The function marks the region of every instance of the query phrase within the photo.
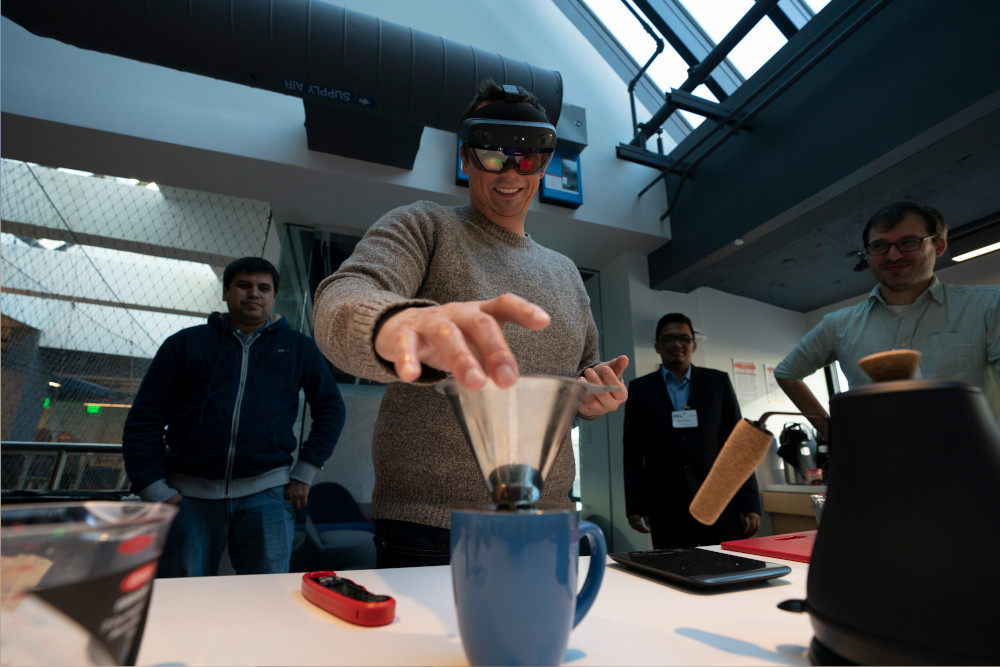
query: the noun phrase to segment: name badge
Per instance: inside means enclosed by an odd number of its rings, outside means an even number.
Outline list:
[[[672,412],[672,424],[674,428],[694,428],[698,426],[697,414],[697,410],[680,410]]]

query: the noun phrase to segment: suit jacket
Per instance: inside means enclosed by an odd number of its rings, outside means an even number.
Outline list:
[[[688,405],[697,411],[698,427],[678,429],[673,427],[671,413],[678,408],[672,404],[660,370],[635,379],[629,385],[624,420],[624,472],[627,515],[649,515],[654,524],[679,523],[691,520],[688,507],[732,430],[741,419],[741,412],[728,373],[692,366]],[[761,513],[761,504],[756,477],[752,474],[720,517],[719,522],[737,521],[739,513]]]

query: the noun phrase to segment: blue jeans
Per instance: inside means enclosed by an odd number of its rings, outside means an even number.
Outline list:
[[[284,487],[280,486],[241,498],[208,500],[182,497],[159,564],[157,577],[211,576],[217,574],[222,554],[227,543],[233,567],[238,574],[288,573],[294,532],[294,512],[292,504],[284,499]]]

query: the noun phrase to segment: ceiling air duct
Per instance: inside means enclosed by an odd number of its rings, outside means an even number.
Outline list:
[[[0,12],[30,32],[75,46],[303,98],[309,149],[411,169],[424,126],[453,132],[458,130],[458,117],[471,98],[478,81],[487,78],[532,89],[556,125],[562,107],[562,79],[558,72],[541,68],[317,0],[4,0]]]

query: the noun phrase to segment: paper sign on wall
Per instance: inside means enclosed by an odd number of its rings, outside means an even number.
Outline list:
[[[735,380],[735,389],[738,401],[742,404],[748,403],[755,400],[759,397],[759,393],[757,377],[757,364],[750,361],[740,361],[733,359],[733,365]]]
[[[775,366],[765,366],[765,376],[768,402],[775,403],[787,403],[787,397],[781,389],[774,376]]]

